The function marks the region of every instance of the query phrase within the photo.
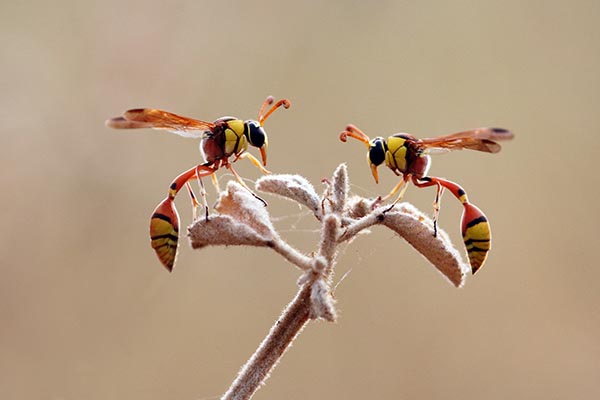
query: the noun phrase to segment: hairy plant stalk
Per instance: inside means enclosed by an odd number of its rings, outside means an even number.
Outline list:
[[[227,400],[234,400],[249,399],[267,379],[270,372],[281,358],[286,350],[292,343],[295,338],[309,321],[311,283],[306,283],[300,289],[295,297],[272,327],[269,333],[245,365],[244,365],[228,390],[220,399]]]
[[[325,180],[326,188],[322,196],[318,196],[311,184],[302,177],[294,175],[270,175],[262,177],[257,183],[257,189],[280,196],[306,206],[321,224],[321,235],[316,251],[309,256],[301,253],[282,239],[273,226],[267,210],[260,201],[237,183],[230,182],[225,192],[221,193],[216,214],[207,219],[201,219],[188,228],[188,234],[192,248],[201,248],[210,245],[244,245],[270,248],[304,273],[298,281],[300,288],[295,297],[287,306],[256,351],[242,368],[230,387],[221,399],[230,400],[248,400],[264,384],[272,370],[300,332],[311,319],[320,319],[335,322],[337,315],[331,286],[338,245],[351,241],[374,226],[379,225],[392,229],[425,257],[456,287],[461,287],[470,268],[464,263],[444,232],[438,228],[437,236],[433,236],[433,221],[408,203],[399,204],[392,210],[378,206],[377,201],[349,195],[349,181],[345,165],[341,164],[336,170],[330,180]]]

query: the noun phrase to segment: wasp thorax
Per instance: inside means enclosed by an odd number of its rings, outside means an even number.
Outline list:
[[[371,140],[369,150],[368,157],[371,164],[377,166],[381,165],[385,160],[385,143],[384,138],[378,137]]]
[[[266,133],[263,128],[258,121],[249,120],[245,122],[247,126],[246,135],[250,144],[255,147],[260,148],[267,142],[267,138]]]

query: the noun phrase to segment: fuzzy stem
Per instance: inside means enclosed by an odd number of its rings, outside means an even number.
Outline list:
[[[222,396],[221,400],[242,400],[249,399],[268,378],[270,372],[281,358],[284,353],[309,320],[311,288],[313,279],[302,286],[293,300],[288,305],[257,350],[243,367],[226,393]]]
[[[281,255],[291,263],[296,266],[303,270],[308,270],[312,267],[313,263],[313,259],[301,253],[279,237],[272,241],[272,249]]]
[[[385,217],[381,210],[375,210],[369,214],[357,220],[349,225],[343,233],[338,239],[338,242],[341,243],[354,237],[361,231],[381,222]]]

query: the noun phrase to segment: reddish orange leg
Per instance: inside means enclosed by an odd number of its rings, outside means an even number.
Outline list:
[[[413,178],[413,183],[419,187],[438,186],[438,192],[446,188],[462,203],[464,208],[461,220],[461,230],[472,270],[474,275],[484,264],[491,246],[491,231],[489,223],[484,213],[477,207],[469,202],[465,191],[458,184],[444,179],[431,177],[425,177],[420,179]]]
[[[458,185],[450,181],[439,178],[424,177],[420,180],[416,178],[413,178],[413,183],[418,187],[422,188],[432,186],[437,186],[436,196],[433,207],[434,207],[434,216],[433,220],[434,226],[434,236],[437,236],[437,223],[439,216],[439,201],[444,188],[448,188],[463,204],[468,203],[468,200],[465,191]]]
[[[462,187],[455,183],[441,178],[433,177],[427,177],[419,178],[413,177],[412,180],[415,185],[420,188],[434,186],[434,185],[438,186],[438,195],[443,188],[448,189],[462,204],[469,203],[466,193]]]

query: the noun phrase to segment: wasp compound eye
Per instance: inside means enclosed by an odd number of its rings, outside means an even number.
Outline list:
[[[266,134],[264,130],[257,121],[247,121],[247,134],[248,140],[251,145],[255,147],[260,148],[265,144],[266,140]]]
[[[383,138],[376,138],[371,141],[368,155],[370,163],[376,166],[381,165],[385,160],[385,151],[384,142]]]

